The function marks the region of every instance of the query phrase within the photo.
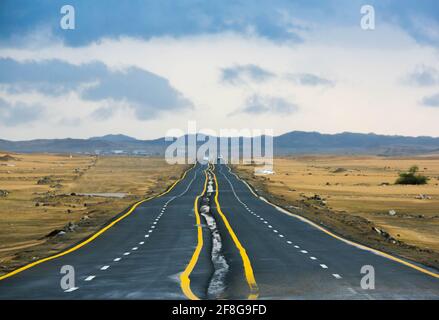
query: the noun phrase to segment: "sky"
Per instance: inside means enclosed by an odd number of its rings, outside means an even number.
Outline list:
[[[434,0],[368,0],[280,0],[268,1],[218,0],[204,1],[200,0],[122,1],[115,0],[75,1],[1,0],[0,5],[0,139],[23,140],[42,138],[81,138],[120,133],[143,139],[161,138],[173,129],[187,130],[189,121],[195,121],[200,132],[218,133],[223,129],[273,130],[276,135],[295,130],[329,133],[352,132],[416,136],[439,136],[439,3]],[[361,28],[361,8],[365,5],[373,6],[375,14],[375,27],[372,31]],[[63,29],[60,22],[66,14],[60,10],[67,3],[74,8],[74,29]]]

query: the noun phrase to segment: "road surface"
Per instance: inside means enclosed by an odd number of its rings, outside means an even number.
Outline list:
[[[217,165],[216,172],[219,189],[219,201],[222,211],[226,214],[228,219],[250,259],[254,276],[258,289],[258,298],[269,299],[439,299],[439,279],[382,256],[346,243],[299,219],[280,211],[273,206],[255,196],[243,181],[239,180],[225,165]],[[236,255],[233,242],[228,238],[224,238],[224,247],[232,263],[230,276],[228,280],[228,296],[236,298],[244,298],[249,290],[249,285],[239,268],[242,264]],[[375,273],[375,290],[365,290],[361,288],[361,280],[364,275],[360,273],[362,266],[373,266]],[[222,223],[220,228],[225,229]]]
[[[185,269],[190,260],[197,245],[196,219],[194,213],[194,198],[202,192],[205,181],[204,166],[198,165],[189,171],[182,180],[167,194],[139,205],[132,213],[94,240],[77,250],[59,258],[43,263],[0,281],[0,299],[186,299],[181,287],[179,276]],[[195,294],[204,298],[212,270],[210,255],[208,233],[204,233],[206,244],[192,273],[193,282],[191,287]],[[63,275],[59,272],[64,265],[74,266],[76,279],[74,288],[66,291],[61,288],[60,281]]]
[[[259,197],[225,165],[219,164],[213,169],[197,163],[167,194],[139,204],[110,228],[88,243],[60,257],[39,264],[0,281],[0,299],[239,299],[439,299],[439,280],[435,271],[350,243],[300,218],[278,208]],[[63,275],[59,272],[64,264],[75,267],[75,287],[66,290],[61,288],[60,281]],[[375,290],[361,288],[361,281],[364,276],[361,272],[363,266],[372,266],[375,273]],[[204,212],[200,205],[206,204],[208,195],[210,200],[210,212]]]

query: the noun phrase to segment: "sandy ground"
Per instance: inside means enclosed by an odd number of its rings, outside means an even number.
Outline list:
[[[265,192],[276,201],[291,210],[300,208],[298,212],[313,220],[326,225],[333,230],[355,240],[439,268],[439,157],[386,158],[378,157],[303,156],[302,157],[275,158],[274,175],[254,175],[254,166],[242,165],[238,167],[239,173],[252,182],[261,192]],[[422,174],[430,178],[428,185],[414,186],[394,185],[400,171],[406,171],[411,165],[418,165]],[[392,210],[396,211],[394,215],[388,213]]]
[[[26,263],[59,251],[90,235],[131,204],[144,197],[159,193],[180,177],[186,166],[168,165],[162,158],[133,157],[105,157],[40,154],[9,154],[0,153],[0,274],[6,272]],[[126,195],[122,198],[118,197],[84,196],[78,195],[89,193],[113,193]]]

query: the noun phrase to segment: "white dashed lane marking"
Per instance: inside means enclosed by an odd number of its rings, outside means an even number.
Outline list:
[[[149,234],[153,232],[153,229],[155,229],[158,222],[160,218],[163,214],[165,210],[167,205],[170,201],[165,204],[161,210],[160,214],[156,217],[153,223],[153,224],[148,231],[148,233],[144,235],[145,238],[149,238]],[[84,281],[89,281],[93,280],[96,276],[94,275],[90,275],[85,278]],[[63,291],[66,292],[70,292],[74,291],[78,289],[78,287],[74,287]],[[100,268],[100,270],[106,270],[110,268],[110,265],[105,265]],[[122,259],[121,257],[117,257],[112,261],[116,262],[120,261]],[[138,250],[138,247],[134,247],[130,250],[134,251]],[[126,252],[122,255],[126,256],[130,255],[130,252]],[[140,244],[138,245],[142,245],[146,242],[142,241],[138,243]]]
[[[256,217],[265,224],[266,224],[268,228],[272,229],[274,227],[273,226],[268,224],[268,221],[263,218],[262,217],[251,210],[250,210],[246,204],[240,201],[243,205],[247,211]],[[333,274],[331,275],[337,279],[341,279],[342,277],[338,274]],[[320,264],[321,268],[326,269],[328,269],[327,265],[323,264]],[[301,253],[307,254],[309,252],[305,250],[300,250]],[[312,260],[317,260],[317,258],[313,256],[308,257]],[[289,240],[285,242],[290,245],[293,243]],[[300,249],[300,246],[296,245],[293,246],[297,249]],[[284,238],[284,234],[279,234],[279,237]],[[274,233],[278,233],[278,230],[274,229],[273,230]],[[231,185],[230,181],[229,182]]]

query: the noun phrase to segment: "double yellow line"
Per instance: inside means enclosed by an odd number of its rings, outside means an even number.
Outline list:
[[[218,199],[219,195],[219,190],[217,178],[214,172],[211,172],[214,178],[216,190],[214,199],[216,204],[217,210],[223,221],[233,241],[241,256],[245,275],[250,291],[248,298],[249,300],[257,299],[259,295],[259,291],[254,274],[251,262],[247,254],[245,249],[241,243],[238,238],[225,215],[222,210]]]
[[[96,239],[105,232],[119,222],[124,219],[128,216],[141,204],[145,202],[162,196],[170,192],[179,182],[185,178],[186,174],[196,166],[196,163],[194,166],[186,170],[180,178],[176,181],[165,191],[155,196],[139,201],[133,205],[131,207],[127,212],[88,238],[71,248],[54,255],[41,259],[26,265],[15,270],[2,276],[0,276],[0,280],[3,280],[45,262],[61,257],[77,250]]]
[[[259,294],[258,291],[258,287],[254,275],[251,263],[245,249],[239,240],[225,215],[222,210],[218,199],[219,193],[218,182],[215,173],[211,170],[214,170],[214,165],[210,166],[210,163],[208,168],[205,172],[205,181],[202,193],[195,198],[194,205],[194,210],[196,218],[197,227],[198,243],[189,263],[180,277],[180,282],[182,290],[186,297],[192,300],[200,300],[192,291],[190,287],[190,275],[196,265],[203,246],[203,237],[201,223],[201,219],[198,208],[198,201],[201,196],[203,196],[206,191],[208,177],[207,172],[208,170],[214,178],[215,184],[215,196],[214,198],[217,210],[223,221],[234,243],[237,248],[242,259],[245,276],[250,289],[250,293],[247,299],[257,299]]]

